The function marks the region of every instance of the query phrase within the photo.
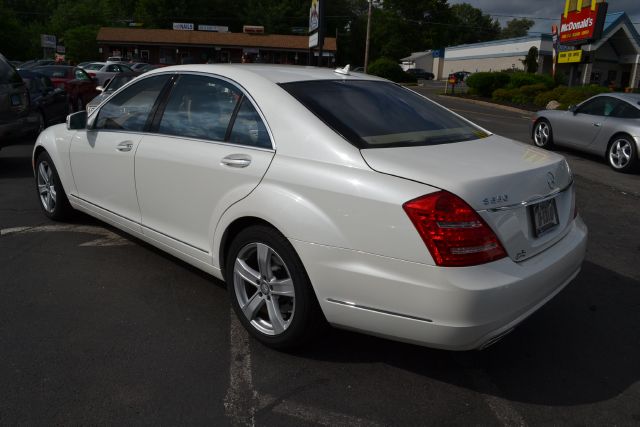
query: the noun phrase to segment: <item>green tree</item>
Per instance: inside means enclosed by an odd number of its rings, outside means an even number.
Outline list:
[[[535,22],[532,20],[525,18],[517,19],[519,18],[515,18],[507,22],[506,26],[501,30],[499,37],[501,39],[513,38],[518,37],[526,36],[529,30],[534,24]]]
[[[529,50],[524,60],[521,60],[524,66],[527,73],[535,73],[538,68],[538,50],[536,46],[532,46]]]
[[[93,25],[86,25],[82,26],[71,28],[63,33],[66,51],[66,59],[77,62],[94,60],[98,53],[98,48],[96,39],[99,28],[99,26]]]
[[[20,22],[13,10],[5,6],[4,3],[0,3],[0,22],[3,22],[0,26],[0,51],[9,59],[14,59],[23,58],[24,51],[29,47],[29,40],[25,40],[23,36],[24,31]]]
[[[448,29],[450,30],[449,45],[466,44],[494,40],[500,35],[501,29],[498,21],[492,19],[489,15],[483,14],[481,10],[474,7],[467,3],[456,4],[451,7],[452,19],[451,18],[452,26]]]

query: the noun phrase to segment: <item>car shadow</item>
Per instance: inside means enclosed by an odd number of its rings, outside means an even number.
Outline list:
[[[501,341],[482,351],[454,352],[430,349],[333,329],[318,343],[297,353],[299,357],[339,363],[383,363],[420,375],[512,401],[555,406],[584,404],[604,401],[618,396],[640,379],[640,333],[640,282],[624,277],[590,262],[585,262],[581,273],[563,292],[533,315]],[[477,371],[483,372],[484,379],[478,380]],[[461,369],[469,375],[460,375]]]
[[[12,139],[7,142],[0,151],[0,178],[22,178],[33,177],[33,172],[31,162],[30,151],[33,147],[35,138],[22,138],[20,139]]]

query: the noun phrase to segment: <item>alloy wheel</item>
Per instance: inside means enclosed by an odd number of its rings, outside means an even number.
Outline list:
[[[625,139],[621,138],[614,141],[610,149],[609,154],[609,159],[612,166],[617,169],[622,169],[626,167],[632,159],[632,151],[631,142]]]
[[[534,138],[535,144],[539,147],[543,147],[547,145],[550,139],[550,127],[545,121],[541,121],[536,124],[534,131]]]
[[[37,184],[41,202],[43,207],[47,212],[52,213],[54,212],[56,205],[57,192],[55,186],[53,175],[53,170],[47,161],[43,160],[38,164],[37,179]]]
[[[271,247],[263,243],[256,242],[245,245],[239,252],[234,263],[233,282],[236,297],[241,311],[252,326],[257,330],[265,335],[276,336],[284,333],[291,324],[295,313],[295,293],[293,281],[290,273],[281,256]]]

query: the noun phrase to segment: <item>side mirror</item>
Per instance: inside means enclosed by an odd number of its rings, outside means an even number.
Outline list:
[[[568,111],[572,112],[575,115],[577,111],[577,106],[575,105],[571,105],[568,107]]]
[[[84,110],[68,115],[66,121],[66,126],[68,130],[78,130],[85,129],[87,125],[87,112],[88,111]]]
[[[97,91],[102,92],[104,91],[104,87],[102,86],[97,86],[96,89]]]

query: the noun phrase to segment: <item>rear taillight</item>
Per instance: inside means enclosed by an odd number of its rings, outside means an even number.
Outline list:
[[[489,262],[505,257],[506,253],[496,235],[477,213],[465,202],[460,198],[446,191],[440,191],[404,203],[403,208],[413,223],[425,243],[437,265],[442,266],[470,266]]]

